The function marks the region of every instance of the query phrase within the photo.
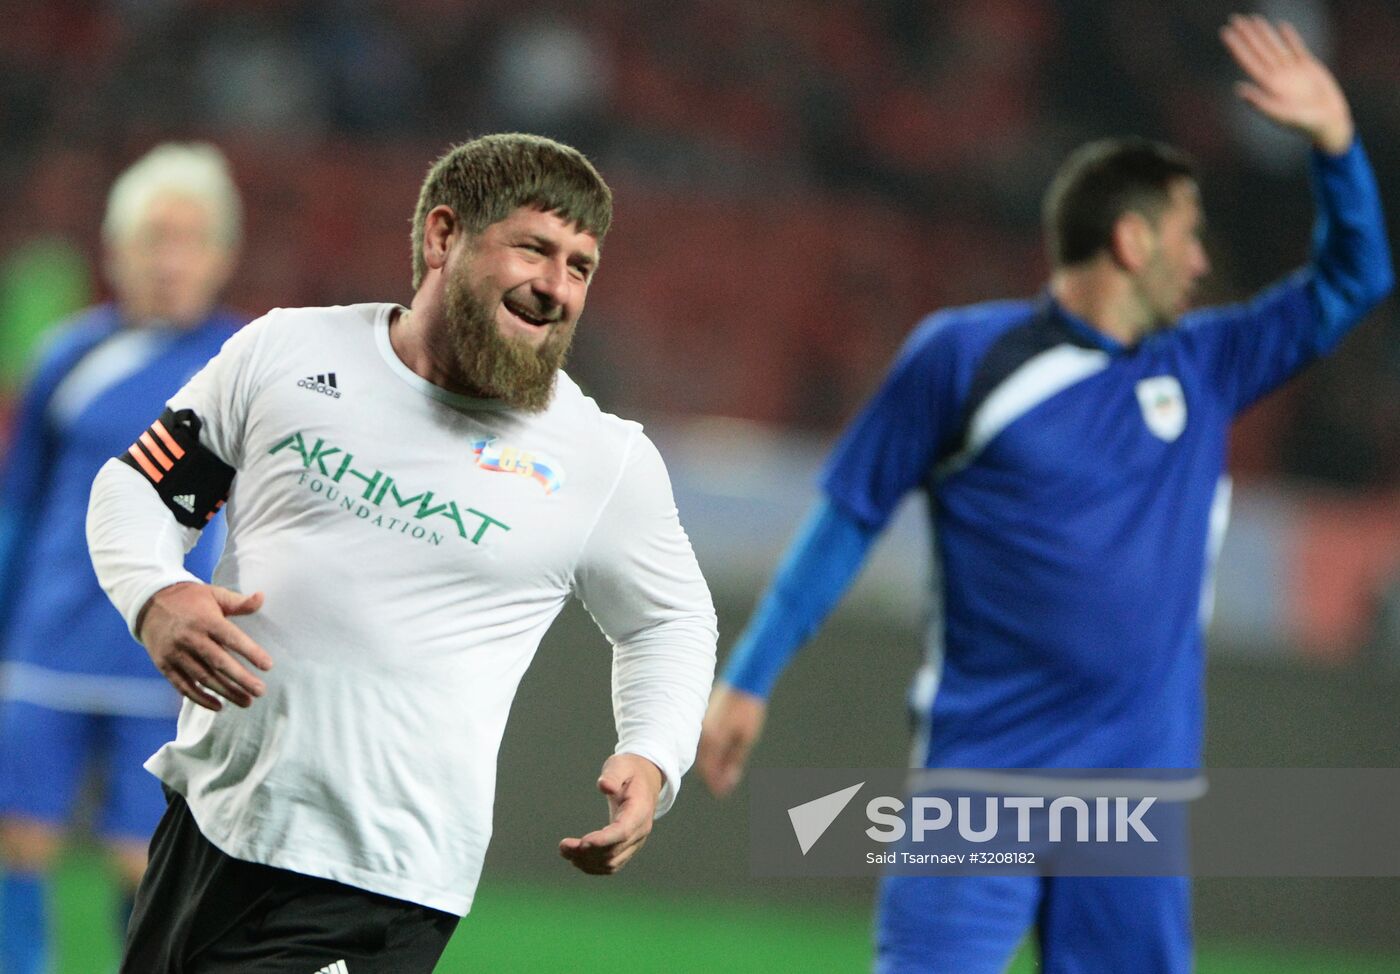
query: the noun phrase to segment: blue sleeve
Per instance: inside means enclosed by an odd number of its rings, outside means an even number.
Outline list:
[[[0,467],[0,591],[11,591],[15,559],[21,556],[22,546],[19,541],[25,525],[31,525],[41,501],[51,459],[47,423],[49,401],[61,381],[101,337],[101,330],[88,327],[72,327],[61,331],[51,339],[28,381],[11,418],[11,429],[3,463]]]
[[[17,561],[24,551],[20,536],[25,525],[32,524],[38,507],[46,474],[48,451],[45,434],[44,417],[51,388],[49,383],[34,381],[25,391],[16,409],[0,480],[0,592],[13,592],[18,574]]]
[[[0,510],[19,515],[32,509],[38,499],[44,478],[44,458],[47,451],[44,422],[47,405],[52,389],[50,383],[36,382],[27,387],[16,409],[0,481]]]
[[[904,346],[877,393],[844,433],[825,465],[820,482],[828,497],[866,528],[880,531],[907,492],[923,483],[956,434],[959,426],[956,372],[958,359],[950,317],[936,314],[920,325]]]
[[[822,500],[809,515],[784,558],[770,586],[733,649],[721,679],[735,688],[766,698],[790,658],[818,628],[857,575],[877,534],[830,501]]]
[[[103,327],[75,327],[61,331],[51,339],[44,357],[35,369],[12,416],[11,431],[3,464],[0,468],[0,632],[7,623],[11,606],[10,601],[18,589],[29,532],[34,529],[53,457],[47,424],[48,405],[56,387],[72,368],[105,334]]]
[[[845,432],[827,462],[820,480],[826,496],[808,516],[734,649],[722,677],[727,684],[765,698],[790,658],[824,621],[859,572],[877,535],[907,492],[922,483],[959,430],[956,337],[951,317],[946,311],[922,321],[905,344],[877,393]]]
[[[1366,155],[1358,140],[1339,157],[1313,152],[1313,185],[1318,210],[1310,264],[1244,305],[1200,311],[1185,318],[1179,333],[1187,349],[1198,360],[1235,412],[1243,409],[1278,386],[1316,358],[1327,353],[1393,288],[1394,276],[1379,193]]]

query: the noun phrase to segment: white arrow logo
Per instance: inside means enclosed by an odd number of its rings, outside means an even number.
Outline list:
[[[863,782],[788,809],[789,817],[803,855],[815,844],[866,782]]]

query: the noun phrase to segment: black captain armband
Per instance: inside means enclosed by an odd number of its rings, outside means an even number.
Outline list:
[[[143,475],[152,485],[178,522],[186,526],[202,529],[226,502],[236,471],[198,441],[202,423],[192,409],[174,411],[168,408],[160,416],[119,459]]]

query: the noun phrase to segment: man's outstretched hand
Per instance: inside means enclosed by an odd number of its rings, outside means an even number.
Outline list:
[[[160,673],[185,697],[200,706],[218,712],[223,704],[209,689],[243,708],[265,692],[265,684],[236,658],[236,654],[263,671],[271,669],[273,660],[260,646],[226,617],[254,613],[264,604],[262,592],[246,596],[222,587],[183,581],[160,590],[148,602],[137,622],[137,634]]]
[[[597,783],[598,790],[608,798],[610,824],[579,838],[564,838],[559,845],[559,854],[585,873],[610,876],[621,869],[640,849],[652,829],[657,802],[663,783],[663,776],[655,764],[641,756],[623,753],[611,756],[605,763]]]
[[[1238,82],[1236,88],[1239,96],[1264,116],[1279,124],[1303,133],[1319,148],[1330,154],[1339,155],[1350,147],[1354,134],[1354,126],[1347,100],[1333,74],[1310,52],[1294,27],[1285,21],[1275,26],[1262,16],[1235,14],[1221,30],[1221,38],[1248,80]]]

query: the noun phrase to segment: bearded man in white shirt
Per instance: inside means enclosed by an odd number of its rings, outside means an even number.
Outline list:
[[[97,576],[158,668],[185,697],[177,737],[146,762],[170,796],[128,934],[122,971],[430,971],[472,900],[490,833],[496,757],[510,702],[543,634],[570,596],[579,596],[614,645],[613,694],[619,742],[598,780],[612,813],[604,828],[560,842],[560,854],[587,873],[615,873],[640,847],[692,761],[713,668],[716,633],[711,599],[677,515],[664,464],[639,426],[605,413],[561,371],[611,217],[611,191],[578,151],[538,136],[492,135],[457,146],[430,168],[413,218],[413,303],[273,311],[238,332],[122,457],[109,461],[95,481],[87,528]],[[229,538],[211,586],[184,573],[180,556],[226,501]]]

